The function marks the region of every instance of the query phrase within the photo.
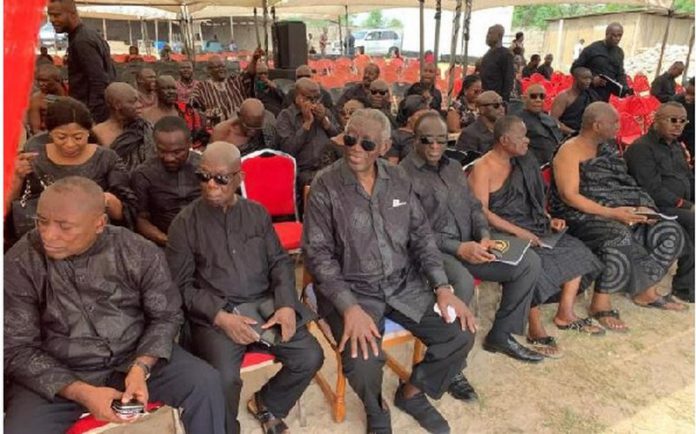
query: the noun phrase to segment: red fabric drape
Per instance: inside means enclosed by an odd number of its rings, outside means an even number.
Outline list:
[[[22,117],[27,107],[34,73],[35,52],[39,29],[46,4],[46,0],[4,0],[4,172],[4,190],[7,195],[16,156]]]

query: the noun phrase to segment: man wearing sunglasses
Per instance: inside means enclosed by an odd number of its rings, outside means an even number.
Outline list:
[[[493,144],[493,128],[496,120],[505,115],[505,106],[502,97],[493,91],[485,91],[480,94],[476,100],[476,104],[479,114],[476,120],[462,131],[455,145],[456,149],[462,151],[474,151],[483,154],[489,151]]]
[[[582,116],[587,106],[593,102],[598,101],[599,97],[594,90],[590,88],[592,80],[592,74],[590,70],[584,67],[577,67],[572,71],[573,81],[572,87],[561,92],[554,98],[550,113],[550,116],[554,118],[558,121],[561,132],[566,135],[576,135],[580,128]]]
[[[685,143],[690,156],[689,161],[690,165],[693,166],[695,156],[694,141],[696,137],[694,129],[695,119],[694,120],[695,110],[695,80],[692,76],[685,85],[684,92],[676,96],[674,100],[682,105],[686,110],[688,123],[686,125],[679,140],[681,142]]]
[[[440,91],[436,86],[436,78],[439,74],[439,71],[437,67],[434,63],[426,63],[423,68],[423,73],[419,82],[414,84],[408,88],[406,95],[422,95],[428,100],[430,108],[439,112],[442,112],[442,95]]]
[[[527,136],[530,140],[529,149],[535,156],[540,164],[542,165],[550,161],[561,142],[563,135],[560,130],[558,125],[558,121],[547,114],[543,110],[545,100],[547,96],[544,87],[539,84],[533,84],[528,87],[523,96],[524,108],[518,115],[526,125],[527,131]]]
[[[385,357],[380,347],[386,317],[402,325],[428,346],[424,360],[414,366],[410,380],[398,386],[394,402],[396,406],[413,417],[430,433],[450,433],[449,424],[425,396],[439,399],[462,369],[474,340],[475,320],[465,304],[455,296],[443,269],[442,259],[422,208],[414,193],[413,186],[403,169],[391,165],[381,158],[389,147],[390,123],[381,112],[373,109],[357,110],[348,122],[344,137],[344,158],[322,171],[312,184],[304,222],[303,245],[307,266],[316,283],[319,313],[326,319],[342,353],[343,369],[352,387],[364,404],[367,415],[367,433],[391,434],[389,409],[382,393],[382,380]],[[433,309],[436,303],[444,317],[438,316]]]
[[[687,250],[693,254],[694,248],[694,174],[688,163],[683,147],[678,140],[688,121],[685,108],[676,102],[667,102],[660,106],[655,115],[655,120],[648,133],[636,140],[626,151],[624,155],[629,172],[653,199],[663,214],[677,216],[679,222],[685,230],[688,236]],[[674,293],[682,299],[694,302],[693,286],[684,281],[673,281]],[[682,257],[679,262],[688,261],[690,258]]]
[[[335,106],[331,95],[323,86],[319,85],[321,94],[321,103],[335,115],[337,114]],[[295,81],[304,78],[312,79],[314,75],[313,69],[306,65],[300,65],[295,72]],[[294,104],[295,96],[295,85],[292,85],[287,92],[282,108],[286,108]]]
[[[222,141],[234,144],[239,149],[242,156],[261,149],[268,148],[273,148],[275,143],[275,131],[269,124],[272,114],[266,111],[264,105],[260,100],[253,98],[248,98],[241,105],[236,117],[222,122],[215,126],[211,137],[211,141]]]
[[[240,366],[249,345],[259,345],[260,335],[251,325],[259,325],[255,320],[240,313],[242,307],[272,299],[273,312],[261,328],[279,327],[280,341],[267,348],[282,364],[282,369],[253,396],[247,407],[263,425],[263,432],[283,433],[288,428],[282,420],[300,397],[323,362],[322,348],[304,326],[297,327],[298,298],[295,291],[295,276],[293,262],[280,244],[268,213],[261,205],[237,196],[236,191],[244,178],[239,151],[233,144],[216,141],[205,148],[197,174],[202,195],[180,212],[170,226],[167,257],[173,277],[183,295],[186,314],[190,325],[191,351],[220,371],[225,400],[227,434],[240,434],[240,427],[237,418],[241,389]]]
[[[391,111],[392,104],[389,85],[385,80],[377,79],[370,84],[370,107],[381,111],[389,120],[393,132],[398,127],[395,119]]]
[[[256,68],[256,73],[254,87],[254,96],[261,101],[266,109],[270,111],[276,118],[283,108],[285,96],[281,90],[279,90],[275,83],[269,79],[269,69],[266,63],[262,61],[259,61]]]
[[[356,99],[362,102],[366,107],[370,106],[370,84],[380,76],[380,69],[375,63],[370,63],[365,66],[362,82],[346,88],[342,95],[340,97],[336,104],[337,108],[339,109],[348,101],[352,99]]]
[[[297,193],[301,192],[303,187],[309,184],[320,165],[320,161],[323,150],[329,144],[331,137],[337,136],[339,132],[334,116],[320,101],[321,94],[318,84],[307,78],[303,78],[297,81],[295,101],[292,106],[282,111],[278,117],[276,125],[279,149],[295,157],[298,169],[298,184]]]

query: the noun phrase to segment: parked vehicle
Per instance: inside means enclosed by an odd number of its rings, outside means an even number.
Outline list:
[[[51,48],[58,50],[66,49],[68,45],[68,41],[67,34],[63,33],[56,33],[51,23],[47,22],[40,28],[39,35],[39,44],[44,47]]]
[[[355,45],[356,50],[360,47],[364,47],[365,54],[372,55],[387,55],[392,53],[396,49],[402,50],[402,37],[400,33],[392,29],[366,29],[353,32],[355,40]]]

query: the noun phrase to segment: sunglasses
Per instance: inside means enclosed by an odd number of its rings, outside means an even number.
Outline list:
[[[374,150],[377,146],[374,141],[363,139],[360,142],[362,147],[366,152],[370,152]],[[358,143],[358,139],[356,137],[346,134],[343,138],[344,144],[349,147],[353,147]]]
[[[663,118],[663,119],[668,121],[672,124],[679,124],[684,125],[689,123],[689,121],[688,120],[684,118],[668,117],[669,118]]]
[[[494,103],[480,104],[480,107],[493,107],[494,109],[498,109],[503,106],[504,106],[504,104],[499,102]]]
[[[441,144],[445,144],[449,141],[448,140],[447,136],[439,136],[435,137],[429,136],[421,136],[419,140],[421,144],[426,145]]]
[[[208,183],[212,179],[217,184],[223,186],[228,185],[231,181],[234,176],[241,172],[239,169],[238,171],[225,174],[212,175],[212,174],[202,171],[197,171],[195,174],[199,181],[203,183]]]
[[[309,75],[298,75],[297,74],[296,79],[306,78],[310,78],[313,76]]]
[[[545,100],[546,96],[546,94],[544,93],[529,93],[529,98],[533,100],[539,99],[540,100]]]
[[[263,129],[263,125],[259,126],[248,125],[242,121],[240,122],[243,129],[250,131],[260,131]]]
[[[377,95],[378,94],[383,96],[387,95],[389,91],[387,90],[371,90],[371,94],[373,95]]]

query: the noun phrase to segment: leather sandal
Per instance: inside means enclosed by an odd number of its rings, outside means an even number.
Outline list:
[[[616,309],[597,311],[593,313],[590,313],[590,317],[596,320],[606,329],[614,332],[623,333],[627,333],[630,329],[624,324],[623,328],[612,327],[609,323],[605,321],[603,323],[602,319],[607,318],[613,318],[621,321],[619,311]]]
[[[263,404],[257,391],[247,403],[247,410],[261,423],[264,434],[289,434],[289,428],[282,419],[274,416]]]

